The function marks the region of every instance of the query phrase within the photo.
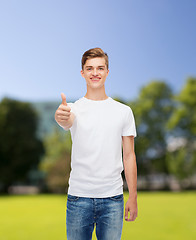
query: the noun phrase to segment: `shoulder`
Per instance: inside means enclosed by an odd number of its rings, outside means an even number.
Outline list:
[[[130,106],[127,105],[123,103],[117,101],[113,99],[111,100],[113,101],[111,101],[114,106],[119,110],[124,112],[127,113],[131,111],[132,111],[130,107]]]

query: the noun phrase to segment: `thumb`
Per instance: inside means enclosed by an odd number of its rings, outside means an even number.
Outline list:
[[[61,93],[62,103],[62,104],[67,106],[66,97],[64,93]]]

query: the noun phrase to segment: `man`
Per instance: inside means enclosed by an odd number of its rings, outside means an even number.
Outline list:
[[[92,233],[95,225],[96,227],[96,235],[98,240],[120,240],[122,231],[124,207],[123,188],[123,183],[121,175],[124,166],[125,175],[129,191],[129,197],[125,207],[125,221],[134,221],[137,216],[137,170],[136,159],[134,151],[134,138],[136,135],[134,116],[130,107],[114,100],[106,95],[105,88],[105,80],[109,73],[108,64],[108,55],[99,48],[88,49],[83,55],[81,75],[86,81],[87,91],[85,96],[72,103],[67,103],[65,95],[61,93],[62,102],[55,114],[55,119],[59,125],[67,131],[70,130],[72,139],[71,170],[68,191],[66,217],[67,240],[88,240],[92,239]],[[122,158],[122,146],[123,148],[123,161]]]

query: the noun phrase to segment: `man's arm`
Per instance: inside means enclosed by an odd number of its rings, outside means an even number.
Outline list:
[[[123,160],[125,176],[127,182],[129,193],[129,198],[127,202],[126,201],[125,212],[125,220],[128,221],[133,221],[136,219],[138,211],[137,206],[137,169],[136,158],[134,150],[134,136],[122,136],[123,150]],[[128,217],[128,213],[130,212],[130,217]]]

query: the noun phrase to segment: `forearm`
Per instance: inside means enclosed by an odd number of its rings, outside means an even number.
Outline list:
[[[123,162],[124,160],[124,169],[126,181],[128,186],[129,194],[129,198],[133,198],[137,199],[137,170],[136,157],[134,153],[133,153],[128,156],[124,157]]]

